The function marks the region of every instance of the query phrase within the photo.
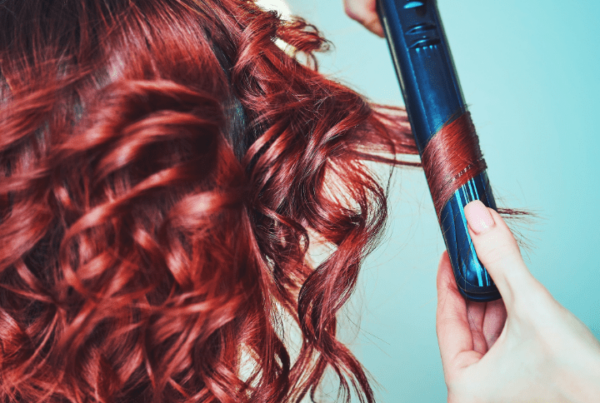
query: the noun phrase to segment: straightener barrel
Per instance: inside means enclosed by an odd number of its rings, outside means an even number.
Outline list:
[[[464,98],[435,0],[378,0],[378,9],[388,42],[416,142],[418,149],[421,154],[432,137],[444,126],[466,112]],[[441,211],[440,225],[459,290],[468,299],[479,301],[490,301],[500,298],[499,292],[485,269],[477,257],[468,232],[464,210],[464,206],[473,200],[481,200],[486,206],[497,209],[485,170],[457,190]]]

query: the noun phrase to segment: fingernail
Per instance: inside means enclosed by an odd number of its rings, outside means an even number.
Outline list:
[[[495,225],[494,220],[487,207],[479,200],[474,200],[476,201],[471,202],[464,207],[465,214],[469,228],[476,234],[480,235],[486,232]]]

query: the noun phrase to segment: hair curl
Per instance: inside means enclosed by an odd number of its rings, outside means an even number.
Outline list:
[[[374,401],[365,371],[347,348],[336,339],[336,314],[354,289],[362,259],[372,249],[386,219],[386,191],[364,161],[399,163],[396,154],[417,154],[404,110],[370,105],[363,97],[318,73],[314,53],[328,46],[317,30],[301,20],[285,21],[245,0],[6,0],[0,6],[0,402],[289,402],[312,396],[328,367],[337,374],[346,401],[354,388],[362,401]],[[292,317],[301,329],[302,343],[297,358],[290,355],[282,334],[284,317]],[[308,258],[309,236],[334,246],[332,254],[314,269]],[[275,45],[276,38],[289,45],[285,51]]]

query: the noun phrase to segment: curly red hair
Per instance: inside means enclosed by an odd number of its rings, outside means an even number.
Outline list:
[[[0,402],[295,402],[312,395],[329,367],[338,377],[347,402],[353,388],[362,401],[374,401],[367,375],[355,357],[336,337],[336,314],[353,291],[362,259],[373,247],[386,219],[386,190],[363,162],[370,160],[397,164],[396,154],[417,154],[404,111],[370,105],[363,97],[318,73],[313,52],[326,49],[327,43],[315,28],[300,20],[287,22],[245,0],[5,0],[0,7]],[[283,322],[291,316],[302,330],[300,353],[292,355],[284,342]],[[331,255],[315,268],[308,258],[309,234],[334,247]],[[289,45],[285,52],[274,43],[277,38]]]

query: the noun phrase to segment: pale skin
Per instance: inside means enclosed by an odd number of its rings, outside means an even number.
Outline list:
[[[353,19],[365,26],[368,30],[381,37],[385,36],[384,35],[383,29],[377,14],[376,7],[376,0],[344,0],[344,6],[346,14]]]
[[[477,254],[496,284],[502,296],[501,300],[485,303],[467,301],[459,294],[447,254],[443,255],[439,265],[437,280],[438,300],[436,326],[449,403],[564,402],[581,403],[600,403],[600,343],[583,323],[554,299],[545,287],[532,276],[524,262],[517,243],[504,221],[494,210],[486,208],[481,202],[475,201],[465,207],[470,232]],[[380,37],[384,35],[377,14],[375,0],[344,0],[346,14]]]
[[[450,403],[499,402],[600,402],[600,344],[584,324],[555,300],[545,287],[531,275],[523,260],[518,245],[506,224],[494,210],[486,208],[481,202],[475,201],[466,206],[465,211],[471,236],[478,256],[491,275],[502,296],[501,300],[487,303],[467,302],[458,292],[447,255],[443,254],[439,267],[437,282],[438,295],[437,318],[437,334]]]

